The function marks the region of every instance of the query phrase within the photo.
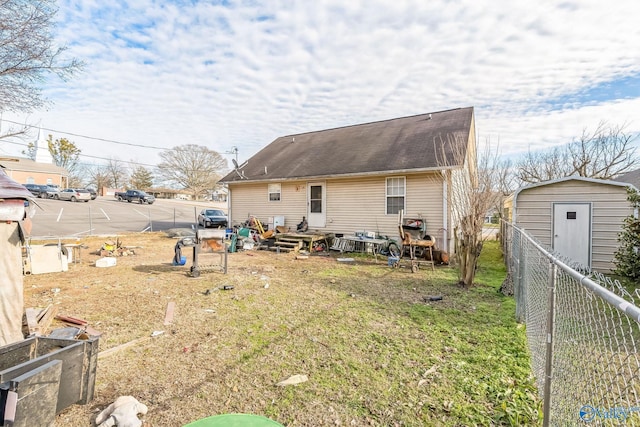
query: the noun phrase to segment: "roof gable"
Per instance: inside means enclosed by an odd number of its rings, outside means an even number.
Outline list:
[[[14,158],[4,158],[0,159],[0,169],[3,169],[17,171],[34,172],[51,173],[66,176],[68,175],[68,171],[64,168],[51,163],[39,163],[27,158],[16,157]]]
[[[634,186],[628,183],[615,181],[616,180],[605,180],[593,178],[576,176],[570,176],[557,179],[535,183],[521,188],[516,191],[513,195],[513,199],[517,199],[518,195],[524,191],[535,188],[540,187],[552,185],[559,183],[570,181],[577,181],[595,184],[604,185],[608,185],[616,187],[631,187],[635,188]]]
[[[359,175],[432,169],[462,166],[448,144],[443,143],[449,140],[462,145],[454,152],[465,154],[470,135],[473,130],[473,107],[463,108],[331,129],[279,137],[252,157],[238,172],[234,171],[223,178],[223,182],[278,180],[343,175]]]

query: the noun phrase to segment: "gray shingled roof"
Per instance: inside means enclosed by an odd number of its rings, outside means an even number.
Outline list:
[[[465,154],[473,122],[473,107],[469,107],[325,130],[279,137],[248,160],[247,164],[240,169],[242,176],[234,170],[223,178],[221,182],[280,180],[347,175],[353,176],[380,173],[400,172],[412,170],[425,170],[441,168],[445,165],[456,167],[461,165],[455,161],[448,143],[447,159],[443,162],[443,141],[453,140],[460,144],[461,152]]]
[[[630,171],[619,176],[614,179],[616,181],[633,184],[635,187],[640,188],[640,169]]]

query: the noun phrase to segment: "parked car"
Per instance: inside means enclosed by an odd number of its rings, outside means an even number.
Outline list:
[[[92,188],[85,189],[89,191],[91,196],[91,200],[95,200],[97,197],[97,191]]]
[[[46,185],[34,184],[24,184],[24,185],[35,197],[42,198],[46,198],[48,197],[47,192],[47,187]]]
[[[206,228],[213,227],[226,228],[228,224],[228,219],[226,215],[223,211],[215,209],[203,209],[198,216],[198,224]]]
[[[59,196],[58,196],[60,200],[66,200],[74,202],[79,201],[89,202],[91,199],[91,195],[89,191],[85,189],[77,189],[69,188],[59,192]]]
[[[58,186],[56,185],[47,185],[46,187],[46,191],[48,198],[59,199],[59,194],[60,190]]]

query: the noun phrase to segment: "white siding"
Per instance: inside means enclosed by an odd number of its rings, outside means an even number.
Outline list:
[[[255,216],[266,225],[270,216],[285,215],[285,226],[295,229],[296,225],[302,220],[302,216],[306,216],[306,182],[281,182],[281,201],[269,201],[267,183],[234,185],[230,186],[230,221],[232,225],[238,225],[246,221],[249,216]]]
[[[386,215],[386,178],[390,176],[384,176],[325,180],[327,226],[316,231],[326,233],[351,234],[356,231],[372,231],[392,237],[398,237],[398,215]],[[306,181],[282,182],[282,196],[280,202],[268,202],[267,183],[253,184],[230,184],[230,206],[231,224],[236,225],[245,221],[249,215],[254,215],[266,223],[269,216],[285,215],[285,226],[293,229],[307,213],[307,204]],[[421,217],[426,221],[427,233],[439,237],[443,226],[443,201],[442,178],[438,174],[428,174],[406,175],[405,217]]]
[[[584,181],[568,180],[522,190],[517,196],[515,203],[515,222],[517,226],[525,229],[532,237],[545,246],[550,248],[552,243],[553,203],[564,202],[570,203],[577,202],[592,203],[592,268],[597,271],[606,271],[614,268],[613,255],[618,247],[617,235],[622,229],[623,219],[634,212],[626,198],[626,191],[624,187]]]

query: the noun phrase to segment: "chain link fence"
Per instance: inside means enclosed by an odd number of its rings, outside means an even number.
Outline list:
[[[510,278],[513,282],[517,320],[526,325],[528,346],[531,354],[532,368],[543,405],[545,425],[640,425],[640,361],[637,344],[640,339],[640,310],[637,305],[640,300],[638,289],[630,292],[618,282],[598,273],[584,269],[545,249],[522,230],[504,221],[501,228],[504,255]]]
[[[42,237],[74,236],[79,237],[95,235],[116,234],[126,232],[144,232],[165,231],[178,228],[185,229],[194,229],[198,227],[198,214],[202,208],[198,206],[183,205],[173,206],[160,206],[157,202],[154,206],[123,203],[124,207],[120,209],[114,209],[92,203],[73,204],[62,202],[53,202],[53,206],[47,206],[47,210],[37,209],[32,219],[33,223],[32,235],[36,239]]]

